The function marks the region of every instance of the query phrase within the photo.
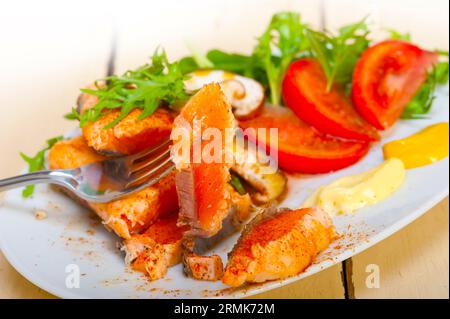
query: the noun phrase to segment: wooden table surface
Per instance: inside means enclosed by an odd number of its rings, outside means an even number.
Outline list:
[[[19,150],[31,154],[41,147],[46,139],[72,129],[75,124],[62,119],[61,115],[67,112],[74,103],[80,87],[97,78],[104,76],[111,53],[113,33],[117,34],[115,67],[118,73],[142,63],[160,43],[165,47],[171,57],[176,58],[187,53],[186,42],[191,43],[195,36],[195,44],[201,51],[213,47],[244,52],[248,52],[253,45],[252,38],[261,32],[273,12],[284,10],[296,10],[302,12],[304,19],[313,25],[319,25],[324,21],[329,28],[358,19],[370,12],[375,12],[373,20],[383,26],[391,26],[403,31],[409,30],[417,42],[432,48],[448,49],[448,0],[374,1],[367,0],[289,1],[250,0],[243,2],[237,0],[212,2],[204,0],[191,1],[187,7],[182,1],[168,0],[158,3],[158,10],[133,10],[113,5],[105,9],[105,3],[82,0],[72,4],[46,1],[29,3],[26,8],[15,2],[0,10],[0,38],[2,42],[0,53],[0,108],[0,145],[2,152],[0,178],[13,175],[24,167],[18,156]],[[449,203],[447,198],[424,215],[400,231],[378,244],[354,257],[344,265],[340,264],[297,282],[256,296],[264,298],[449,298]],[[33,285],[14,270],[0,252],[0,298],[54,298],[50,294]],[[380,288],[368,288],[366,282],[370,265],[377,265],[380,270]],[[246,21],[246,28],[238,27],[234,21]],[[344,288],[342,278],[343,267],[348,277]],[[253,14],[256,5],[258,9],[258,15]],[[135,4],[145,6],[145,1]],[[163,17],[171,16],[170,22]]]

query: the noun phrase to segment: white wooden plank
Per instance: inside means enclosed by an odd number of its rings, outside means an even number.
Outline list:
[[[327,27],[333,30],[344,24],[355,22],[363,18],[368,15],[368,21],[372,24],[372,28],[376,30],[380,29],[395,29],[401,32],[411,32],[413,42],[414,42],[426,48],[433,49],[437,48],[448,49],[449,45],[449,2],[445,0],[338,0],[323,0],[325,4]],[[379,31],[375,33],[378,39],[381,35]]]
[[[112,26],[112,14],[102,15],[102,3],[91,3],[87,1],[68,3],[47,0],[30,2],[23,1],[3,3],[0,9],[0,38],[2,42],[0,53],[0,144],[2,148],[2,165],[0,177],[16,174],[24,165],[17,152],[33,153],[42,146],[47,138],[66,132],[77,124],[63,119],[63,114],[67,113],[75,103],[80,87],[96,79],[105,75],[106,64],[110,49]]]
[[[344,290],[341,278],[341,264],[337,264],[312,276],[310,276],[301,280],[279,288],[256,295],[250,298],[265,299],[340,299],[344,299]]]
[[[219,1],[198,0],[188,1],[165,0],[157,3],[145,1],[131,1],[129,6],[121,8],[122,12],[118,18],[118,44],[117,71],[121,72],[146,62],[157,46],[163,46],[173,60],[189,53],[187,46],[188,43],[203,51],[215,48],[244,53],[250,53],[255,44],[255,38],[261,34],[269,22],[272,14],[280,11],[291,10],[301,12],[304,20],[314,25],[319,24],[319,2],[312,0],[301,1],[291,0],[272,1],[274,0],[251,0],[241,1],[237,0]]]
[[[375,246],[353,258],[353,280],[356,298],[449,298],[449,240],[449,202],[447,198],[423,216],[411,224]],[[366,283],[368,276],[372,274],[374,267],[368,265],[376,265],[379,270],[379,287]]]

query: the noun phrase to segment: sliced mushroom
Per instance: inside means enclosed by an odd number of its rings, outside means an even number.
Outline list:
[[[245,144],[242,137],[237,137],[234,146],[233,155],[234,153],[234,163],[231,169],[242,178],[258,192],[252,195],[252,199],[259,204],[263,204],[268,203],[278,198],[286,190],[286,178],[282,172],[270,166],[270,163],[260,156],[265,152],[259,152],[256,146],[247,140]],[[263,157],[268,157],[265,154]]]
[[[222,89],[229,100],[236,118],[241,119],[250,117],[256,113],[263,104],[264,100],[264,89],[262,85],[253,79],[245,77],[229,72],[221,70],[199,70],[189,74],[189,78],[184,83],[186,91],[191,93],[200,89],[206,84],[215,82],[221,84]]]

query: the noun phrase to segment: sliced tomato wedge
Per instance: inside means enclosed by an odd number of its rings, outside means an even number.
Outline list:
[[[360,58],[355,67],[352,84],[352,100],[359,113],[370,123],[377,128],[382,130],[390,126],[399,118],[407,104],[414,96],[427,77],[427,72],[438,60],[438,54],[424,50],[408,42],[393,40],[388,40],[368,48]]]
[[[363,119],[361,117],[354,108],[351,101],[337,85],[334,85],[328,93],[326,90],[327,80],[322,68],[319,63],[314,59],[307,58],[298,60],[291,64],[283,81],[282,93],[286,103],[295,113],[299,117],[307,123],[313,126],[321,132],[344,138],[351,139],[369,141],[374,141],[380,139],[377,130]]]
[[[324,173],[341,169],[353,164],[362,158],[367,152],[369,147],[369,143],[365,141],[348,141],[331,137],[319,132],[298,118],[289,108],[278,106],[264,106],[258,115],[250,119],[240,121],[239,124],[249,139],[266,148],[267,151],[278,153],[278,164],[282,169],[293,172],[306,173]],[[269,128],[278,128],[278,146],[269,139]],[[267,135],[258,135],[258,128],[266,128]],[[250,128],[255,130],[246,130]]]

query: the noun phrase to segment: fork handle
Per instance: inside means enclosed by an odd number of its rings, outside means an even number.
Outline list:
[[[67,185],[73,179],[71,175],[67,171],[63,170],[43,170],[4,179],[0,180],[0,192],[19,187],[28,185],[45,183],[56,184],[67,187]]]

